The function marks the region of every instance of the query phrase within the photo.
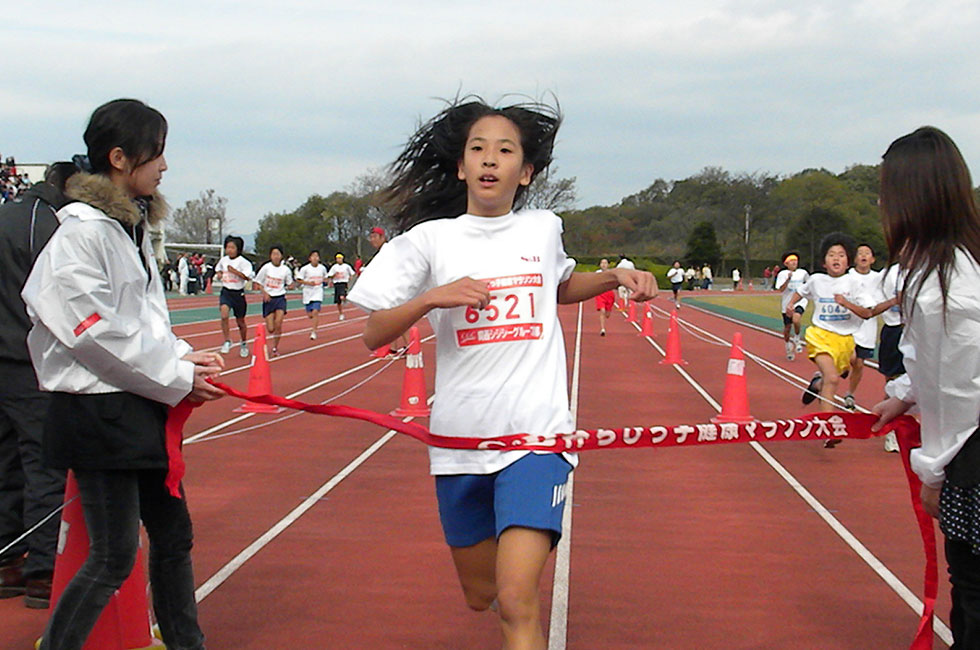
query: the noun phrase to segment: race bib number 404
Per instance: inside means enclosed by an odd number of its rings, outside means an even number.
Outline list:
[[[542,274],[524,274],[487,279],[491,302],[482,311],[468,306],[463,313],[463,323],[456,323],[456,337],[459,347],[516,341],[541,339],[543,332],[543,327],[539,317],[536,302],[543,284]]]

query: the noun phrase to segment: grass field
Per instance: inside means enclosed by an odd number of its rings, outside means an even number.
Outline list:
[[[778,331],[782,331],[782,321],[780,315],[780,294],[774,292],[770,295],[748,294],[743,295],[731,294],[707,294],[689,293],[682,301],[720,314],[742,319],[757,325]],[[808,326],[811,321],[812,308],[808,305],[802,320],[803,326]]]

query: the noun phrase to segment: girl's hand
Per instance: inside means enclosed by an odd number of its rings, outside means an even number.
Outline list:
[[[653,298],[657,295],[658,290],[655,278],[651,273],[645,271],[633,270],[621,268],[611,269],[620,285],[625,287],[633,292],[631,298],[636,301],[641,302],[649,300]]]
[[[212,368],[217,372],[223,369],[225,365],[224,359],[220,354],[213,352],[190,352],[181,359],[190,361],[197,366]]]
[[[834,299],[837,304],[844,305],[848,302],[843,294],[835,294]]]
[[[933,488],[923,484],[920,491],[920,498],[924,509],[931,517],[939,519],[939,506],[940,488]]]
[[[464,277],[451,283],[434,288],[426,294],[427,304],[432,308],[449,308],[465,306],[481,309],[485,308],[490,302],[490,293],[485,282],[468,277]]]
[[[877,432],[886,424],[896,417],[905,413],[912,405],[902,400],[895,397],[889,397],[889,398],[875,405],[872,409],[872,413],[879,415],[879,420],[871,426],[871,432]]]
[[[208,383],[207,379],[215,374],[213,370],[208,366],[203,366],[197,365],[195,369],[194,383],[188,397],[192,401],[197,402],[210,401],[218,399],[226,395],[224,391]]]
[[[263,302],[268,302],[271,300],[271,296],[263,290]]]

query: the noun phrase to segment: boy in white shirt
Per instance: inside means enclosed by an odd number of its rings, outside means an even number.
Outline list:
[[[334,302],[337,306],[338,316],[341,321],[345,319],[343,311],[346,300],[348,285],[354,274],[353,270],[348,264],[344,263],[344,255],[338,252],[335,256],[335,264],[331,266],[327,273],[328,277],[328,282],[334,287]]]
[[[680,308],[679,297],[679,291],[682,287],[685,274],[680,262],[675,260],[672,267],[667,272],[666,277],[671,282],[673,295],[675,304],[675,307]]]
[[[878,336],[878,327],[877,318],[873,316],[863,322],[859,328],[854,334],[855,344],[855,355],[852,360],[849,381],[848,391],[844,399],[846,409],[853,411],[856,407],[854,395],[863,375],[865,360],[873,358]],[[862,290],[868,297],[876,297],[881,280],[880,274],[871,268],[875,261],[872,247],[866,243],[862,243],[857,246],[854,265],[847,273],[852,276],[862,285]]]
[[[791,316],[797,302],[802,298],[810,298],[814,304],[814,312],[811,326],[806,329],[805,336],[808,356],[818,368],[802,397],[803,404],[810,404],[819,395],[824,409],[832,406],[840,378],[848,373],[855,346],[853,336],[865,318],[871,318],[871,309],[867,305],[871,300],[864,293],[860,282],[846,273],[854,250],[853,239],[836,231],[828,235],[821,242],[820,251],[826,273],[815,273],[791,295],[786,311],[787,316]],[[836,446],[841,440],[831,438],[824,443],[826,447]]]
[[[278,347],[282,332],[282,324],[287,308],[285,293],[293,283],[292,273],[288,266],[283,263],[283,251],[281,246],[275,245],[270,248],[270,261],[263,265],[253,281],[258,284],[263,294],[263,315],[266,320],[266,326],[269,334],[273,339],[272,356],[278,356]]]
[[[326,267],[320,263],[320,258],[318,250],[312,250],[309,255],[309,263],[298,270],[296,277],[296,281],[303,286],[303,303],[308,317],[312,319],[313,325],[310,339],[315,340],[317,336],[318,323],[323,297],[323,285],[327,278]]]
[[[775,289],[782,292],[781,305],[781,310],[784,327],[783,335],[787,359],[791,361],[795,359],[795,354],[802,352],[803,343],[800,338],[801,328],[801,320],[806,308],[808,301],[802,298],[797,302],[791,312],[787,313],[787,308],[793,293],[809,279],[809,273],[804,269],[799,269],[799,253],[795,251],[788,251],[783,256],[783,263],[785,268],[779,271],[775,280]],[[791,330],[794,332],[791,337]]]
[[[248,357],[246,316],[247,308],[244,289],[247,282],[255,278],[252,263],[241,255],[245,241],[240,237],[228,235],[225,240],[225,254],[216,265],[215,272],[222,282],[222,287],[219,299],[221,318],[221,326],[224,337],[224,342],[220,350],[222,354],[227,354],[231,350],[230,322],[230,313],[234,313],[240,334],[240,356],[244,358]]]

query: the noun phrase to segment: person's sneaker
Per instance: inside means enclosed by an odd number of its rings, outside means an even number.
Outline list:
[[[310,335],[310,340],[315,340],[317,337],[316,333],[314,330]]]
[[[832,438],[825,440],[823,444],[824,448],[834,448],[842,442],[842,439],[838,438]]]
[[[231,346],[232,344],[230,340],[226,340],[222,345],[220,349],[220,353],[222,354],[226,354],[230,352]]]
[[[785,345],[786,355],[787,360],[793,361],[795,359],[794,346],[792,341],[787,341]]]
[[[341,321],[345,320],[345,316],[344,314],[340,314],[339,316],[339,320]]]
[[[603,337],[607,336],[606,335],[606,332],[603,328],[600,332],[600,336]]]
[[[52,586],[52,572],[47,573],[31,578],[26,581],[26,588],[24,604],[26,608],[37,609],[48,609],[50,605]]]
[[[849,411],[853,412],[856,408],[856,404],[854,396],[851,394],[847,394],[844,398],[844,408]]]
[[[803,352],[804,343],[803,342],[799,337],[795,337],[795,349],[796,353],[800,353]]]
[[[805,391],[803,392],[801,400],[804,405],[812,403],[819,395],[820,390],[822,387],[822,376],[820,372],[814,373],[814,375]]]
[[[271,357],[276,357],[278,356],[278,352],[277,347],[273,347],[271,350]]]
[[[10,598],[22,595],[25,592],[26,582],[22,572],[25,559],[23,555],[13,558],[0,561],[0,599]]]
[[[249,351],[247,346],[244,342],[240,346],[240,357],[243,358],[247,358],[249,355]]]
[[[892,453],[896,453],[900,451],[900,448],[898,443],[896,434],[894,432],[890,432],[885,435],[884,440],[884,451]]]

